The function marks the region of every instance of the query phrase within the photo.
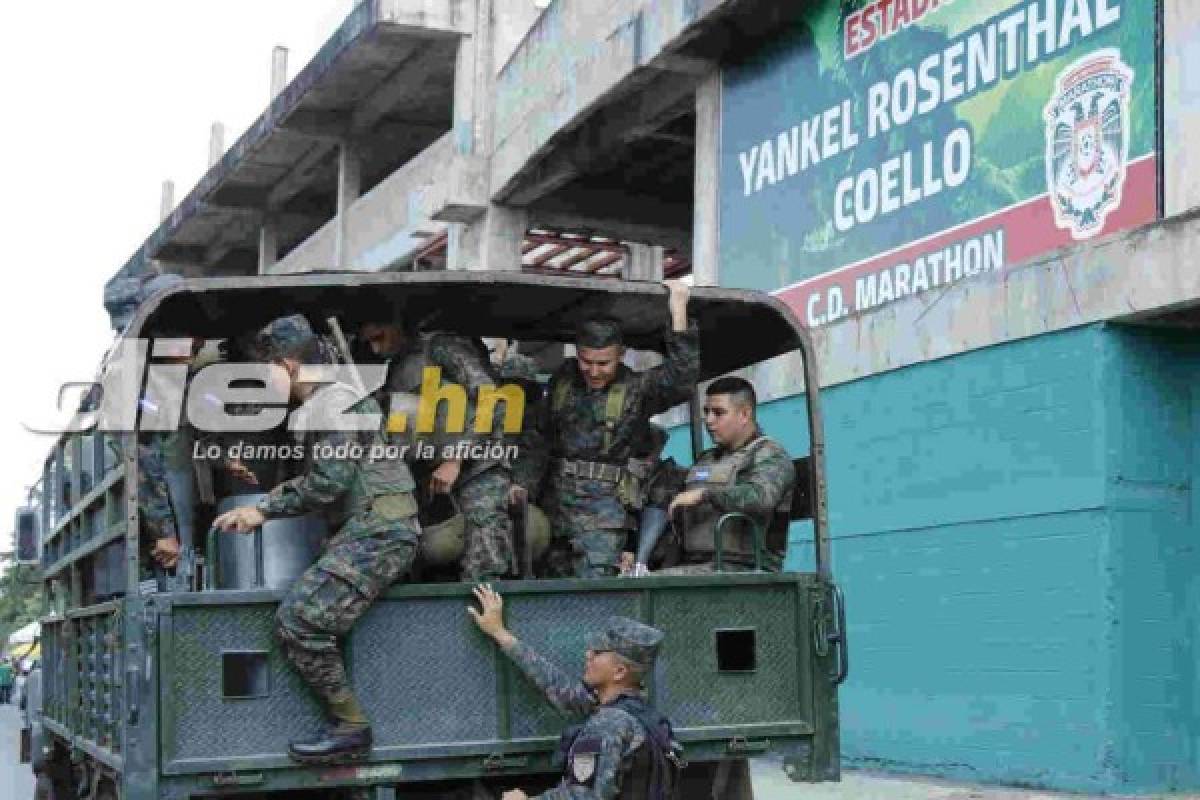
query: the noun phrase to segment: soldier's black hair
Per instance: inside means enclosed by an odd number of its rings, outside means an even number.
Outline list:
[[[604,318],[593,318],[582,321],[576,329],[576,346],[592,349],[597,349],[624,345],[622,330],[616,320]]]
[[[753,410],[756,406],[757,398],[753,385],[747,380],[734,376],[725,376],[714,381],[705,389],[706,396],[721,395],[729,395],[737,403],[747,405]]]

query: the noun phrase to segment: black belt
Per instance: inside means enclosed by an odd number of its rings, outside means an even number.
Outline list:
[[[573,476],[581,479],[605,481],[611,483],[616,483],[620,481],[625,471],[623,467],[609,463],[580,460],[556,459],[556,465],[559,473],[564,476]]]

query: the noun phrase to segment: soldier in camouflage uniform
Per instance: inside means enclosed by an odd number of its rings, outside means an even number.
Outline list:
[[[752,384],[737,377],[724,377],[707,386],[704,410],[705,425],[716,446],[702,454],[688,473],[685,490],[674,497],[669,506],[669,513],[681,512],[684,518],[682,565],[665,571],[677,574],[710,574],[714,567],[715,522],[724,514],[737,511],[750,517],[764,536],[764,568],[771,572],[781,570],[786,548],[786,531],[772,528],[773,516],[788,509],[795,480],[794,464],[782,446],[763,434],[756,421],[756,396]],[[743,519],[723,528],[722,541],[723,568],[738,571],[752,569],[754,562],[754,538]]]
[[[487,634],[558,710],[572,714],[586,715],[586,722],[565,732],[559,750],[565,757],[563,778],[557,786],[536,796],[545,800],[613,800],[617,798],[668,798],[679,759],[669,722],[647,703],[643,688],[644,678],[652,668],[664,633],[627,617],[611,617],[604,629],[588,637],[583,681],[575,681],[508,631],[503,622],[503,599],[487,585],[474,589],[482,611],[467,609],[479,628]],[[501,800],[527,800],[527,794],[519,789],[505,792]]]
[[[288,659],[318,697],[333,723],[313,740],[292,742],[288,751],[298,762],[323,763],[367,755],[372,739],[369,723],[348,682],[338,643],[381,593],[409,570],[416,551],[419,533],[411,472],[402,460],[372,458],[372,451],[384,447],[382,413],[373,398],[359,398],[350,387],[336,384],[329,388],[330,401],[301,420],[306,460],[304,473],[275,487],[258,505],[236,508],[218,517],[213,524],[227,531],[249,532],[269,518],[321,510],[341,525],[318,559],[291,587],[278,609],[276,631]],[[273,347],[272,360],[288,373],[291,400],[299,404],[310,397],[318,385],[304,382],[299,370],[305,365],[322,363],[326,357],[304,318],[292,317],[274,322],[267,333]],[[348,406],[350,414],[374,416],[377,427],[360,431],[337,431],[332,417]]]
[[[534,359],[517,351],[516,343],[501,338],[492,352],[492,359],[502,383],[515,383],[521,386],[525,396],[525,408],[520,432],[515,438],[518,449],[518,457],[511,463],[512,487],[510,491],[510,505],[527,501],[534,502],[540,495],[540,484],[543,476],[539,473],[540,460],[530,454],[538,441],[535,429],[538,411],[544,394],[544,387],[538,382],[538,365]]]
[[[603,577],[617,574],[621,551],[635,547],[629,539],[641,490],[627,466],[646,436],[650,417],[690,399],[699,373],[699,336],[687,319],[688,288],[684,283],[668,282],[671,328],[665,338],[665,363],[644,372],[634,372],[621,363],[624,350],[620,329],[614,321],[594,320],[583,323],[576,338],[577,359],[565,362],[552,377],[536,423],[538,442],[529,455],[540,462],[534,474],[546,473],[545,507],[553,522],[555,538],[545,561],[544,574],[548,577]]]
[[[510,465],[499,461],[444,459],[439,452],[436,459],[418,461],[413,465],[421,488],[431,494],[451,494],[464,518],[465,547],[460,566],[461,579],[467,581],[498,579],[510,574],[513,562],[512,527],[507,505],[511,482]],[[392,413],[398,410],[391,401],[393,393],[418,394],[421,389],[424,371],[428,366],[441,368],[441,384],[457,384],[466,390],[469,409],[474,409],[481,386],[495,386],[500,382],[489,364],[486,351],[478,340],[441,333],[414,333],[394,323],[366,323],[359,333],[377,357],[388,358],[388,374],[380,404]],[[497,404],[491,434],[477,434],[473,414],[468,414],[465,430],[454,439],[482,445],[490,435],[502,433],[503,405]],[[447,436],[435,437],[439,445],[447,443]]]

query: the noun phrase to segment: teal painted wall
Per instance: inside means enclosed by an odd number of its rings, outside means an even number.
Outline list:
[[[1200,347],[1178,334],[1095,325],[988,348],[830,388],[822,393],[827,438],[829,499],[835,576],[846,592],[853,667],[841,694],[843,759],[847,765],[1070,790],[1134,792],[1200,788],[1200,696],[1193,640],[1200,602],[1197,498],[1190,489],[1200,464],[1200,405],[1191,399],[1200,371]],[[768,404],[759,412],[764,429],[798,454],[807,450],[803,397]],[[796,526],[789,566],[811,569],[811,526]],[[672,443],[677,458],[686,457],[686,437],[679,431]]]

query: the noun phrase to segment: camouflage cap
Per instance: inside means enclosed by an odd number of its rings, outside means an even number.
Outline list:
[[[626,617],[610,617],[607,621],[604,629],[589,636],[586,645],[588,649],[596,652],[613,651],[645,672],[652,667],[664,635],[662,631]]]
[[[140,305],[153,295],[183,281],[180,276],[172,273],[159,274],[152,272],[141,272],[130,275],[121,275],[110,280],[104,287],[104,305],[109,314],[112,326],[115,331],[120,332],[126,328]]]
[[[263,329],[257,340],[257,353],[267,360],[285,357],[294,357],[311,347],[316,336],[306,318],[301,315],[292,315],[274,320]]]

